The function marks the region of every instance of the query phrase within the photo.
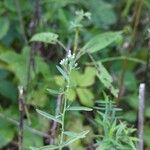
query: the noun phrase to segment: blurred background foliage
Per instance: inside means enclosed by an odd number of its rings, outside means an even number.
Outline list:
[[[1,119],[0,124],[0,149],[7,149],[7,147],[16,147],[17,137],[18,132],[14,120],[18,120],[18,106],[17,85],[23,85],[25,89],[25,100],[29,113],[29,117],[25,117],[25,122],[28,124],[30,117],[31,123],[31,127],[44,132],[48,132],[50,123],[35,113],[35,108],[41,108],[55,114],[56,102],[56,96],[49,95],[46,88],[54,89],[58,89],[64,82],[56,69],[56,65],[64,56],[64,50],[58,45],[52,45],[40,43],[30,43],[29,41],[33,34],[40,32],[45,32],[50,31],[58,34],[61,41],[71,50],[74,38],[74,33],[71,28],[71,23],[75,17],[75,11],[82,9],[91,13],[91,20],[83,22],[84,26],[80,33],[79,46],[84,46],[84,43],[92,37],[98,34],[107,31],[117,31],[122,30],[126,31],[122,38],[101,51],[94,54],[95,59],[102,62],[111,74],[115,84],[119,88],[119,80],[122,69],[123,61],[123,56],[127,54],[128,46],[132,38],[134,14],[137,0],[124,0],[120,1],[116,0],[1,0],[0,3],[0,115]],[[123,116],[127,121],[136,127],[137,125],[138,97],[138,84],[146,81],[147,86],[145,116],[145,149],[150,150],[150,101],[149,97],[150,85],[150,75],[148,79],[145,72],[148,53],[148,44],[147,37],[150,26],[150,0],[145,0],[143,6],[134,46],[129,56],[137,59],[139,61],[129,61],[127,67],[124,80],[123,89],[119,103],[120,106],[124,109]],[[100,99],[102,95],[102,91],[106,88],[97,80],[95,69],[91,64],[88,56],[83,56],[80,61],[80,71],[73,72],[72,77],[75,85],[75,89],[70,89],[68,98],[75,103],[86,106],[93,106],[95,100]],[[92,143],[93,137],[94,127],[92,127],[92,115],[88,113],[74,113],[68,115],[68,129],[73,128],[74,131],[80,131],[86,129],[90,129],[92,134],[89,134],[85,140],[79,141],[73,144],[73,147],[82,150],[84,146]],[[25,129],[24,148],[27,149],[31,146],[42,146],[44,142],[43,138],[32,131]],[[106,89],[106,93],[111,94]]]

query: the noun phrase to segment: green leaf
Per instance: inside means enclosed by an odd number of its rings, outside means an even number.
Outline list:
[[[29,146],[34,146],[39,147],[43,146],[43,138],[35,134],[34,134],[27,130],[25,130],[24,133],[24,142],[23,143],[24,149],[29,149]]]
[[[33,36],[30,41],[33,42],[42,42],[52,44],[56,44],[58,36],[59,35],[49,32],[41,32],[43,33],[38,33]]]
[[[7,34],[9,27],[9,22],[6,18],[0,17],[0,39],[1,39]]]
[[[36,67],[35,70],[36,68],[36,73],[40,73],[44,76],[42,77],[48,78],[50,74],[50,69],[47,63],[43,61],[45,60],[41,57],[40,56],[36,56],[35,59],[35,63]]]
[[[63,76],[66,80],[68,80],[68,76],[66,72],[60,67],[56,65],[56,67],[58,70]]]
[[[82,49],[82,51],[86,52],[90,52],[91,53],[96,52],[103,49],[109,45],[113,42],[117,40],[121,36],[122,32],[121,31],[119,32],[109,32],[103,33],[99,35],[96,36],[87,43]]]
[[[93,102],[94,97],[93,93],[88,89],[82,88],[77,88],[77,93],[79,97],[81,104],[82,104],[86,106],[91,107],[94,105],[94,100]]]
[[[55,150],[59,148],[59,146],[51,145],[47,145],[49,146],[44,146],[39,148],[31,147],[29,148],[32,150]]]
[[[82,3],[87,7],[87,11],[88,9],[90,13],[91,12],[92,15],[91,20],[96,27],[101,28],[107,29],[109,26],[115,23],[116,23],[117,19],[117,17],[115,13],[114,8],[110,1],[100,0],[90,0],[86,1],[82,1]]]
[[[150,118],[150,107],[148,107],[147,109],[146,107],[145,116],[149,118]]]
[[[67,95],[68,100],[73,101],[75,100],[76,96],[76,94],[75,89],[71,88],[70,87],[66,93],[66,97]]]
[[[77,80],[78,84],[80,87],[84,87],[91,86],[93,84],[94,84],[96,73],[96,69],[93,67],[86,67],[84,74],[79,74]]]
[[[71,144],[77,140],[83,138],[87,137],[86,136],[89,132],[89,130],[85,130],[87,131],[84,131],[78,134],[75,133],[73,134],[70,132],[66,132],[66,134],[71,135],[72,134],[72,138],[71,138],[64,143],[63,146],[63,147],[67,146]]]
[[[7,122],[4,121],[6,120],[1,119],[0,124],[0,149],[2,149],[2,147],[3,147],[12,141],[15,135],[15,131],[11,125]]]
[[[9,72],[5,70],[0,69],[0,80],[4,80],[9,74]]]
[[[92,111],[93,109],[87,107],[77,106],[73,106],[68,108],[67,107],[67,111]]]
[[[59,119],[55,116],[49,114],[45,112],[38,109],[35,110],[41,115],[47,118],[48,119],[52,120],[61,124],[62,123],[60,119]]]
[[[114,96],[117,97],[118,93],[118,89],[115,89],[112,83],[113,83],[113,80],[111,76],[107,70],[106,69],[101,62],[98,62],[97,65],[97,71],[98,69],[97,75],[99,79],[107,89],[109,89]]]
[[[59,91],[51,89],[47,89],[48,92],[54,95],[62,94],[63,92],[64,91]]]
[[[17,90],[14,85],[10,82],[6,80],[2,80],[1,82],[0,80],[0,94],[5,97],[11,99],[9,100],[16,101],[17,99]]]
[[[63,77],[60,75],[55,75],[54,79],[57,85],[63,87],[65,85],[65,81]]]

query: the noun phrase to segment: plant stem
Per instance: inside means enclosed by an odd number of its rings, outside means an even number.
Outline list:
[[[64,103],[62,115],[62,124],[61,131],[60,144],[59,150],[62,150],[62,146],[64,138],[64,133],[65,129],[64,128],[65,124],[64,126],[65,119],[65,115],[67,102],[66,94],[64,98]]]
[[[78,44],[79,34],[79,28],[76,28],[74,42],[74,46],[73,51],[75,54],[78,48]]]
[[[65,117],[67,105],[67,95],[69,88],[70,83],[70,79],[69,78],[66,82],[66,87],[64,97],[64,101],[62,113],[62,121],[61,132],[60,141],[60,145],[59,150],[62,150],[62,145],[64,141],[64,137],[65,125]],[[70,75],[71,71],[68,71],[68,78]]]
[[[55,121],[53,121],[51,125],[50,123],[50,131],[48,132],[50,132],[49,136],[50,134],[49,139],[49,144],[54,144],[54,140],[55,138],[58,125],[59,124]],[[55,116],[58,116],[60,114],[60,110],[61,106],[60,108],[61,104],[62,94],[59,94],[57,98],[57,102],[56,107]]]
[[[128,60],[127,59],[132,51],[132,50],[134,47],[136,41],[137,35],[137,31],[140,19],[142,8],[144,1],[145,0],[137,0],[136,3],[135,13],[135,17],[133,19],[133,31],[131,37],[131,41],[129,46],[128,49],[126,56],[126,58],[123,63],[122,68],[122,69],[119,82],[119,91],[117,99],[117,104],[119,103],[122,93],[123,86],[124,80],[125,75],[128,63]]]
[[[143,138],[144,132],[143,134],[144,126],[144,112],[145,98],[145,85],[143,82],[141,85],[140,83],[139,92],[139,105],[138,120],[138,131],[139,141],[138,150],[143,150],[144,148],[144,136]]]
[[[23,122],[24,118],[23,119],[24,115],[24,101],[23,88],[21,85],[19,88],[18,86],[19,98],[19,111],[20,115],[19,124],[19,131],[18,144],[19,148],[17,149],[22,150],[23,150],[23,135],[24,121]]]

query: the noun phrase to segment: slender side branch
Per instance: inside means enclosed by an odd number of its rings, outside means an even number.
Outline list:
[[[24,129],[31,131],[30,132],[39,136],[48,138],[49,136],[49,135],[45,133],[40,131],[28,126],[25,124],[24,125]],[[4,119],[8,122],[18,127],[19,127],[19,122],[18,121],[13,119],[9,117],[4,114],[0,113],[0,118]]]
[[[143,83],[141,83],[139,89],[139,105],[138,120],[138,131],[139,141],[138,150],[144,150],[144,138],[143,136],[144,132],[143,134],[144,128],[144,107],[145,103],[144,105],[145,101],[145,84]]]
[[[79,36],[79,28],[76,28],[74,42],[74,46],[73,51],[75,54],[78,48],[78,44]]]

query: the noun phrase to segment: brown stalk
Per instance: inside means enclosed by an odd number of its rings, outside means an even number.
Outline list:
[[[56,138],[56,133],[58,125],[58,123],[54,121],[52,121],[50,125],[49,136],[49,144],[54,144],[55,136]],[[58,116],[60,114],[61,104],[62,94],[60,94],[59,96],[58,94],[57,100],[55,114],[55,116]]]
[[[134,16],[133,21],[133,31],[131,37],[131,41],[128,47],[128,50],[126,55],[126,59],[124,59],[122,67],[123,68],[121,72],[119,85],[119,91],[117,101],[118,104],[121,97],[123,88],[124,79],[128,63],[128,59],[127,59],[132,51],[133,47],[134,48],[136,40],[137,32],[140,19],[142,9],[144,1],[145,0],[136,0],[136,4]]]

